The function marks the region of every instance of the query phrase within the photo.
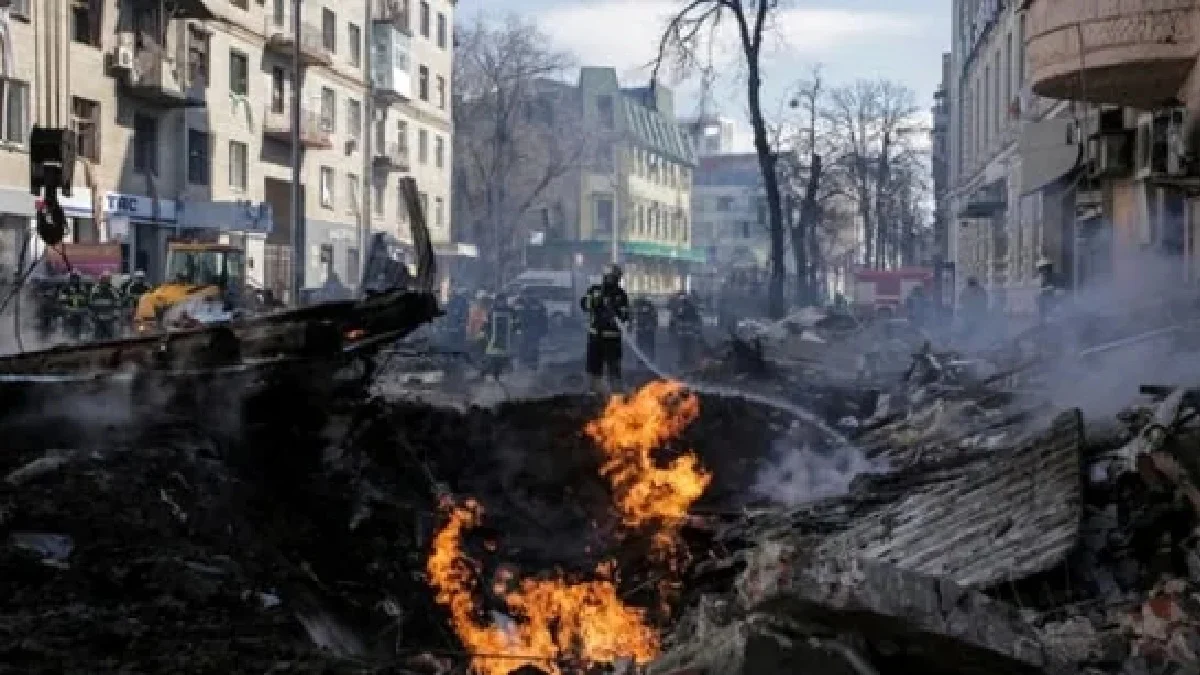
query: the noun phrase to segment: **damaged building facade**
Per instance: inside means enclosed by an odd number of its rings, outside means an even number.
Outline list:
[[[1037,281],[1034,268],[1041,258],[1050,258],[1059,271],[1071,269],[1072,251],[1063,234],[1074,219],[1074,188],[1068,175],[1075,162],[1068,141],[1070,109],[1065,104],[1038,95],[1030,89],[1025,50],[1028,15],[1027,4],[1010,0],[956,0],[953,4],[953,36],[946,90],[949,119],[949,146],[946,200],[947,258],[954,263],[959,288],[972,276],[992,290],[995,304],[1012,314],[1034,313]]]
[[[72,226],[67,241],[78,249],[75,261],[84,272],[145,270],[152,280],[160,280],[167,241],[179,238],[225,241],[246,249],[249,281],[288,298],[293,271],[293,220],[304,223],[303,285],[314,288],[336,273],[345,283],[356,284],[367,234],[379,230],[407,238],[406,217],[399,209],[399,176],[415,174],[428,202],[428,227],[435,242],[448,240],[450,111],[449,101],[453,0],[338,1],[303,2],[300,36],[294,35],[292,1],[232,0],[73,0],[6,3],[0,31],[6,55],[3,64],[3,144],[0,148],[0,199],[6,254],[20,249],[17,243],[33,212],[26,147],[30,125],[71,127],[78,133],[79,157],[72,196],[63,201]],[[300,126],[302,214],[292,214],[292,92],[298,81],[302,85]],[[294,46],[299,43],[300,73],[293,72]]]
[[[1195,112],[1200,104],[1200,71],[1195,67],[1198,47],[1196,36],[1200,6],[1192,0],[1148,2],[1096,3],[1082,0],[1028,1],[1025,40],[1029,81],[1035,94],[1071,102],[1075,120],[1069,138],[1079,156],[1074,228],[1074,282],[1079,284],[1110,279],[1116,287],[1138,293],[1148,272],[1167,284],[1194,280],[1196,273],[1195,226],[1200,167],[1196,162]]]

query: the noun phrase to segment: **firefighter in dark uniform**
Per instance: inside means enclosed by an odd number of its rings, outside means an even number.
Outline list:
[[[120,293],[124,310],[123,315],[124,328],[131,328],[138,304],[143,296],[151,290],[151,286],[146,280],[144,271],[137,269],[123,285]]]
[[[68,277],[67,283],[60,288],[58,295],[58,302],[59,310],[63,319],[63,329],[68,339],[76,342],[82,339],[85,317],[88,307],[89,294],[78,271],[71,271]]]
[[[482,374],[483,378],[492,377],[498,381],[510,367],[513,344],[517,329],[517,318],[505,295],[499,294],[495,299],[483,327],[484,343],[484,354]]]
[[[92,319],[94,340],[111,340],[117,336],[117,329],[121,322],[123,299],[117,288],[113,285],[111,272],[103,272],[100,277],[97,284],[93,287],[88,300],[88,309]]]
[[[549,328],[549,318],[545,305],[536,298],[526,293],[522,293],[518,297],[514,307],[518,325],[518,356],[521,363],[532,370],[536,370],[540,363],[540,346]]]
[[[42,279],[35,282],[35,295],[36,307],[35,312],[38,340],[44,344],[50,342],[54,335],[57,321],[61,313],[58,299],[59,289],[55,282],[49,279]]]
[[[658,309],[648,298],[642,296],[633,301],[632,308],[635,340],[638,347],[645,357],[652,360],[656,358],[656,340],[659,324]]]
[[[678,361],[680,369],[688,369],[695,365],[702,340],[703,319],[695,303],[690,297],[683,295],[676,304],[670,322],[669,329],[678,351]]]
[[[454,289],[447,303],[445,320],[446,335],[449,348],[453,350],[463,350],[466,342],[468,318],[470,309],[468,300],[464,292],[460,289]]]
[[[621,380],[622,341],[621,324],[629,321],[630,311],[628,297],[620,285],[622,274],[620,267],[614,264],[607,269],[601,283],[590,286],[580,303],[581,308],[589,317],[586,363],[586,371],[590,377],[593,392],[600,393],[601,379],[607,375],[611,389],[615,391],[620,388]]]

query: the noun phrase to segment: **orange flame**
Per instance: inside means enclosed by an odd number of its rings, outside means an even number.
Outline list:
[[[454,629],[468,651],[474,655],[470,668],[477,675],[504,675],[525,665],[535,666],[554,675],[562,674],[556,662],[567,656],[584,663],[608,663],[622,657],[630,657],[642,664],[658,654],[658,638],[654,631],[645,624],[645,611],[625,606],[620,599],[608,565],[597,567],[598,581],[571,583],[561,579],[525,579],[516,581],[506,573],[496,582],[511,589],[501,595],[515,620],[506,626],[486,623],[478,616],[473,592],[476,585],[476,575],[472,564],[461,552],[464,531],[479,524],[483,511],[475,502],[468,502],[450,513],[449,521],[434,538],[432,555],[427,562],[427,572],[437,592],[437,601],[450,611]]]
[[[474,593],[480,585],[477,565],[462,553],[463,533],[481,523],[482,508],[472,500],[459,507],[449,504],[449,520],[433,539],[433,551],[425,567],[439,603],[449,610],[454,630],[472,657],[471,668],[474,675],[505,675],[527,664],[556,675],[561,675],[560,663],[588,664],[610,663],[624,656],[642,664],[659,654],[658,634],[647,624],[645,610],[625,605],[617,594],[613,563],[600,563],[593,581],[571,582],[560,577],[547,579],[519,579],[511,569],[501,568],[490,582],[491,591],[503,600],[514,621],[499,623],[485,620],[480,614]],[[683,455],[660,468],[652,455],[699,416],[699,400],[678,383],[654,382],[629,397],[613,397],[601,417],[588,424],[585,430],[606,455],[600,472],[611,484],[623,524],[629,528],[654,528],[653,547],[659,561],[676,561],[678,533],[690,507],[703,493],[712,479],[693,454]],[[670,580],[663,578],[657,586],[664,599],[675,593]],[[485,549],[495,552],[495,542],[488,540]]]
[[[611,483],[624,525],[630,528],[658,527],[654,537],[655,551],[660,554],[670,554],[674,548],[679,527],[684,521],[692,504],[704,493],[711,481],[711,474],[702,468],[697,457],[690,453],[678,457],[664,466],[659,466],[652,453],[677,436],[699,416],[699,399],[677,382],[657,381],[648,384],[630,396],[613,396],[600,418],[589,423],[584,429],[606,455],[600,472]]]

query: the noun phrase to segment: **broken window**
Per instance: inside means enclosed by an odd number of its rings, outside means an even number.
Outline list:
[[[99,126],[99,103],[78,97],[72,97],[72,121],[77,137],[77,151],[79,156],[95,162],[100,162]]]
[[[195,25],[189,25],[188,57],[188,84],[193,87],[207,88],[209,81],[209,70],[210,38],[209,33]]]
[[[211,169],[210,152],[210,137],[208,133],[199,130],[189,129],[188,134],[188,182],[195,185],[209,185]]]
[[[249,60],[247,54],[234,50],[230,50],[230,90],[232,94],[242,96],[248,96],[249,92]]]
[[[158,175],[158,132],[157,120],[153,117],[146,115],[135,115],[134,122],[134,171],[149,175]]]

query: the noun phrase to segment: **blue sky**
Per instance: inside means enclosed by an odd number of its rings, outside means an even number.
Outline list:
[[[777,110],[796,81],[808,75],[813,64],[821,63],[828,84],[848,83],[859,77],[885,77],[913,88],[922,107],[929,108],[940,77],[941,54],[949,49],[951,0],[784,0],[778,29],[765,60],[764,105]],[[512,13],[535,19],[558,46],[575,52],[581,64],[615,66],[626,84],[637,84],[646,82],[649,72],[639,67],[650,60],[665,16],[681,0],[459,0],[457,14],[460,20],[483,14],[492,17]],[[735,65],[727,66],[714,94],[719,111],[740,121],[745,117],[745,104]],[[694,86],[686,83],[678,84],[681,96],[676,109],[680,115],[694,114],[698,109]],[[747,138],[743,127],[741,145]]]

